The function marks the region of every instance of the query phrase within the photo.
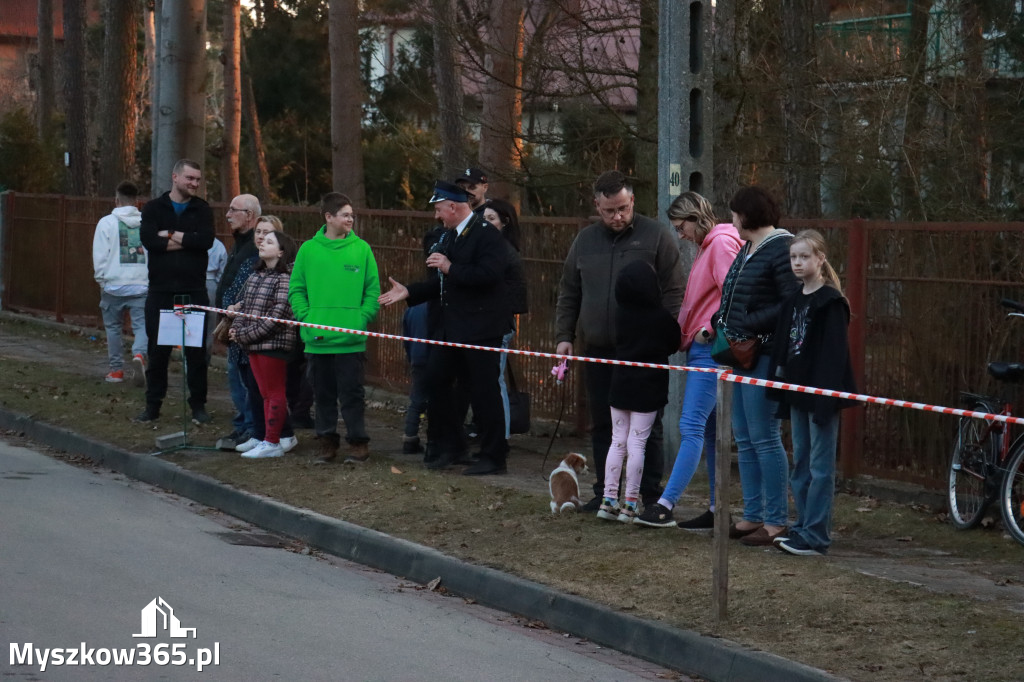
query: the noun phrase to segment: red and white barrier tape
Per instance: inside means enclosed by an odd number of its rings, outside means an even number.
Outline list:
[[[1020,425],[1024,425],[1024,418],[927,404],[805,386],[738,375],[727,369],[718,369],[668,365],[579,356],[569,356],[552,353],[415,338],[383,333],[349,329],[237,312],[232,312],[235,316],[266,320],[282,324],[364,336],[413,342],[448,347],[499,352],[529,357],[536,357],[614,365],[703,373],[715,373],[721,380],[764,387],[857,401],[867,403],[965,417],[969,417]],[[199,310],[209,312],[230,313],[226,310],[207,306],[187,304],[175,305],[175,309]]]

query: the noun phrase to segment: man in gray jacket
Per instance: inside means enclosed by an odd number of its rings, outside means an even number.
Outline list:
[[[588,357],[615,358],[615,309],[614,286],[619,273],[625,265],[638,260],[649,263],[657,273],[665,309],[673,316],[678,315],[684,291],[684,279],[677,238],[667,226],[635,213],[633,189],[620,171],[606,171],[594,182],[594,201],[600,220],[579,232],[564,262],[556,309],[556,353],[573,355],[578,323],[583,342],[582,355]],[[603,494],[605,461],[611,442],[611,419],[608,401],[612,365],[585,363],[584,375],[591,420],[594,469],[597,479],[594,485],[595,496],[583,509],[596,512]],[[661,482],[664,466],[660,414],[647,444],[640,493],[645,506],[657,501],[662,491]]]

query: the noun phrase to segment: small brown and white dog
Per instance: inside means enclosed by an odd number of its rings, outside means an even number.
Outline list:
[[[552,499],[550,505],[553,514],[565,511],[578,511],[582,506],[579,497],[579,485],[578,476],[589,472],[585,456],[578,453],[569,453],[551,474],[549,480],[549,488]]]

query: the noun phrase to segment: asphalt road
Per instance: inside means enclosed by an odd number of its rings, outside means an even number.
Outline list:
[[[528,627],[515,617],[428,591],[395,577],[313,553],[209,509],[114,474],[73,466],[26,448],[0,441],[0,639],[5,647],[0,672],[5,680],[159,679],[264,680],[627,680],[686,679],[656,666],[571,637]],[[159,598],[181,628],[195,628],[195,636],[172,638],[149,604]],[[134,649],[135,665],[100,664],[122,649]],[[197,660],[216,656],[217,663],[197,672]],[[50,648],[49,663],[42,672],[38,655]],[[54,649],[65,657],[64,665],[55,665]],[[70,665],[68,649],[77,650],[75,665]],[[155,627],[157,637],[132,637],[146,634]],[[79,665],[88,653],[93,665]],[[149,665],[138,665],[148,653]]]

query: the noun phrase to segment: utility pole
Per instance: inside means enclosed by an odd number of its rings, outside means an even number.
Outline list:
[[[712,118],[712,13],[711,0],[659,0],[659,30],[658,159],[657,194],[658,218],[664,222],[667,210],[673,199],[684,191],[695,191],[706,195],[711,190],[713,133]],[[673,371],[670,380],[670,401],[664,413],[664,437],[666,465],[671,464],[678,449],[680,437],[677,426],[685,380],[685,372]],[[696,254],[696,245],[681,241],[681,259],[686,277],[689,273]],[[673,364],[683,364],[685,355],[678,354],[672,358]]]

